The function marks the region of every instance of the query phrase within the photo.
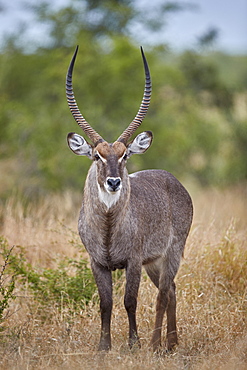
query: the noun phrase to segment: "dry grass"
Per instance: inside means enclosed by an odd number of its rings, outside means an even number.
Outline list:
[[[10,316],[5,322],[5,329],[0,336],[0,368],[5,369],[114,369],[159,369],[163,368],[176,369],[247,369],[247,334],[246,323],[247,301],[246,293],[247,261],[246,229],[247,225],[247,191],[243,186],[223,191],[192,191],[195,208],[195,216],[192,230],[189,237],[184,258],[177,279],[179,345],[173,353],[160,356],[153,355],[148,346],[154,321],[156,290],[147,277],[143,275],[139,296],[138,315],[139,332],[143,349],[130,352],[126,344],[128,331],[127,319],[123,304],[124,278],[119,284],[119,288],[115,293],[112,325],[113,349],[109,354],[99,354],[96,350],[99,337],[100,321],[98,306],[89,305],[81,314],[70,313],[66,307],[59,309],[55,306],[41,307],[33,299],[28,291],[17,294],[21,295],[10,305]],[[10,244],[22,245],[26,247],[28,260],[35,266],[52,267],[65,256],[75,257],[78,252],[77,217],[80,205],[80,197],[68,193],[61,196],[54,196],[38,204],[25,207],[11,199],[5,208],[1,210],[3,225],[0,233],[6,237]]]

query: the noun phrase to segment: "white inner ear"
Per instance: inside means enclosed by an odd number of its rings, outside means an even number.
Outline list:
[[[140,148],[147,149],[149,147],[151,139],[151,137],[144,132],[144,133],[139,134],[135,139],[134,142],[136,141],[139,147]]]
[[[77,134],[73,133],[68,135],[68,144],[70,148],[75,154],[80,155],[85,155],[91,158],[92,156],[92,149],[91,145],[89,145],[83,137]]]
[[[129,156],[133,154],[139,154],[143,153],[148,149],[150,145],[152,140],[152,135],[151,137],[149,133],[144,132],[140,134],[133,140],[133,142],[129,144],[128,149],[128,154]]]

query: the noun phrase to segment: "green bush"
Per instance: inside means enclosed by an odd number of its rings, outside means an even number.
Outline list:
[[[25,258],[25,248],[19,246],[15,248],[15,254],[8,255],[9,270],[15,278],[23,287],[25,286],[33,295],[34,299],[39,301],[41,305],[56,305],[58,308],[65,307],[73,308],[73,310],[82,309],[92,300],[96,292],[96,287],[91,270],[88,266],[88,262],[82,259],[77,260],[66,258],[59,262],[56,268],[38,268],[31,265]],[[9,285],[8,289],[5,287],[2,288],[5,295],[2,305],[4,310],[9,299],[13,297],[11,295],[14,285]],[[7,248],[5,243],[1,244],[1,254],[5,256]]]
[[[11,252],[12,254],[13,247],[8,250],[7,248],[7,244],[5,239],[0,237],[0,242],[1,252],[4,251],[4,253],[1,253],[3,258],[3,264],[0,273],[0,323],[1,325],[4,321],[6,317],[5,312],[9,305],[11,300],[15,298],[13,291],[14,291],[15,287],[15,281],[14,276],[9,277],[8,273],[9,267],[9,263]],[[4,328],[0,328],[0,332],[2,329]]]

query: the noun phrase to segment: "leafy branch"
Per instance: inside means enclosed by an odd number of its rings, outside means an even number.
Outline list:
[[[14,275],[10,276],[6,274],[6,270],[9,264],[9,262],[10,256],[14,247],[15,246],[12,246],[4,257],[4,261],[0,272],[0,324],[6,319],[7,315],[4,315],[4,312],[8,307],[11,299],[15,299],[13,292],[15,288],[15,284]],[[2,244],[5,242],[4,239],[0,239],[0,243]]]

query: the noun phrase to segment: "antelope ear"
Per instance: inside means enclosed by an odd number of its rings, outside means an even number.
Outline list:
[[[81,136],[75,133],[69,133],[67,136],[67,140],[69,148],[76,154],[79,155],[85,155],[91,159],[92,159],[92,146]]]
[[[152,142],[153,136],[152,132],[151,131],[147,131],[138,135],[127,147],[127,153],[128,157],[129,157],[134,154],[141,154],[145,152],[150,146]]]

